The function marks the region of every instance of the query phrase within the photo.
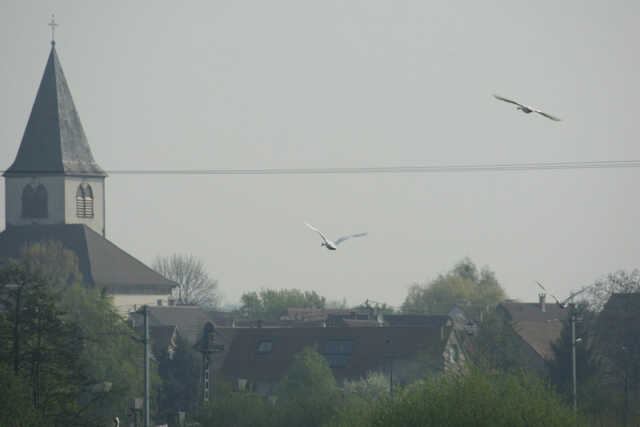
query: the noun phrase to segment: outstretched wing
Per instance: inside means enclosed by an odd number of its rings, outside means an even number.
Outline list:
[[[538,281],[536,281],[537,285],[545,292],[548,292],[544,286]]]
[[[335,245],[337,245],[351,238],[362,237],[367,235],[369,233],[363,232],[365,233],[361,233],[345,236],[339,238],[334,241]]]
[[[497,99],[506,102],[516,105],[517,105],[521,107],[527,107],[515,101],[510,99],[505,98],[496,94],[492,95]]]
[[[584,288],[580,290],[571,294],[570,295],[570,296],[565,299],[563,303],[565,303],[565,304],[573,299],[573,298],[586,290],[586,288]]]
[[[544,112],[539,110],[532,110],[539,114],[545,117],[555,121],[561,121],[561,119],[559,118]]]
[[[329,243],[328,242],[326,238],[318,229],[311,225],[305,222],[304,224],[309,228],[314,231],[318,233],[322,239],[325,244]]]

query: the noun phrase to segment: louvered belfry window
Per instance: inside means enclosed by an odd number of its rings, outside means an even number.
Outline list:
[[[76,194],[76,214],[78,218],[94,218],[94,202],[93,193],[90,184],[81,184],[78,188]]]

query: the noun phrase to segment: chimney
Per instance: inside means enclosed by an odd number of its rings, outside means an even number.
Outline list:
[[[546,294],[542,293],[540,294],[539,295],[539,302],[540,308],[542,312],[546,312]]]

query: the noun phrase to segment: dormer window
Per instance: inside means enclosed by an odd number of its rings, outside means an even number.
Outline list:
[[[46,188],[40,183],[35,189],[32,184],[28,184],[23,190],[22,197],[22,218],[44,218],[48,217],[48,200]]]
[[[92,189],[90,185],[85,183],[78,186],[76,194],[76,214],[78,218],[94,218],[94,211],[93,194]]]

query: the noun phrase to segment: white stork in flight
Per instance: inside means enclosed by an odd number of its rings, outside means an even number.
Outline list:
[[[547,118],[556,121],[561,121],[561,119],[559,118],[544,112],[538,109],[521,104],[513,100],[505,98],[501,96],[494,94],[493,96],[498,100],[513,104],[517,106],[516,109],[521,111],[527,114],[534,112]]]
[[[325,247],[329,250],[336,250],[338,245],[343,242],[351,238],[367,236],[366,232],[349,235],[337,238],[334,242],[326,238],[318,229],[311,225],[305,222],[306,226],[319,234],[322,240],[321,246]]]

